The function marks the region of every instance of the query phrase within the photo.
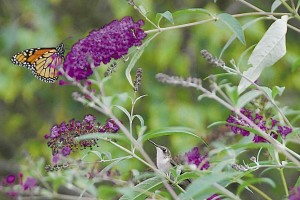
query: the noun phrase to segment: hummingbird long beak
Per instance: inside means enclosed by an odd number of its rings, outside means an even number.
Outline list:
[[[158,145],[151,140],[149,139],[148,141],[154,145],[154,146],[159,147],[161,146],[159,145]]]

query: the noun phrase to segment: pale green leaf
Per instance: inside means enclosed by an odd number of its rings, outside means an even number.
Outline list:
[[[124,107],[117,105],[114,106],[121,110],[125,115],[126,113],[127,118],[130,120],[131,117],[129,112],[124,108]]]
[[[249,81],[244,78],[242,78],[239,84],[238,89],[239,94],[243,92],[246,88],[250,86],[252,81],[253,82],[257,80],[263,70],[267,67],[271,66],[277,62],[281,58],[285,55],[286,51],[286,43],[285,45],[286,40],[285,38],[287,30],[287,24],[288,16],[282,16],[282,18],[275,21],[269,28],[260,41],[254,49],[248,61],[248,63],[252,65],[249,69],[243,72],[243,76],[247,77],[250,81]]]
[[[127,68],[126,69],[125,74],[128,81],[132,87],[134,87],[133,82],[131,76],[131,74],[130,74],[136,63],[143,53],[145,48],[147,47],[151,40],[155,38],[158,34],[153,35],[151,38],[150,38],[145,41],[142,46],[138,48],[137,52],[135,53],[130,61],[130,62]]]
[[[161,178],[159,177],[152,177],[140,183],[129,190],[127,190],[126,194],[125,194],[118,200],[143,200],[148,197],[152,193],[163,186],[163,183]]]
[[[240,98],[238,100],[237,107],[238,109],[242,108],[251,101],[257,97],[263,94],[263,92],[258,90],[250,90],[250,91],[240,96]]]
[[[182,193],[180,196],[180,199],[188,199],[195,198],[207,189],[214,186],[212,185],[227,179],[230,179],[237,175],[239,173],[233,172],[229,172],[223,173],[225,172],[222,173],[217,173],[205,174],[200,177],[192,182],[187,188],[186,191],[186,193]]]
[[[199,139],[204,143],[207,145],[205,141],[200,137],[194,133],[194,130],[183,127],[170,127],[166,128],[156,131],[145,134],[139,139],[144,142],[145,141],[149,139],[159,137],[168,135],[181,134],[187,135],[195,137]]]
[[[97,151],[95,151],[91,150],[90,152],[89,150],[89,153],[93,153],[94,154],[101,160],[103,159],[102,156],[101,152]]]
[[[272,89],[272,94],[273,100],[277,95],[281,96],[283,93],[285,89],[285,87],[274,86]]]
[[[272,5],[271,7],[271,11],[272,13],[282,4],[282,0],[275,0]],[[287,0],[283,0],[285,1]]]
[[[135,118],[135,117],[139,119],[141,127],[144,127],[144,120],[142,116],[140,115],[134,115],[133,118]]]

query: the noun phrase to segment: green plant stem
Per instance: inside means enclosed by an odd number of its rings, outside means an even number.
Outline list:
[[[259,12],[264,12],[264,11],[257,7],[251,4],[244,0],[236,0],[251,8]],[[300,29],[297,28],[289,24],[287,26],[293,30],[299,33],[300,33]],[[273,15],[269,15],[271,19],[276,20],[278,19],[273,16]]]
[[[281,0],[281,2],[284,6],[287,10],[288,9],[289,12],[294,14],[292,15],[299,21],[300,21],[300,17],[296,11],[297,10],[295,10],[291,7],[283,0]]]
[[[285,192],[286,196],[289,196],[289,193],[287,185],[285,178],[284,173],[282,168],[280,168],[279,170],[278,168],[281,177]]]
[[[132,104],[130,113],[129,126],[129,130],[132,137],[133,137],[133,133],[132,129],[133,121],[134,118],[133,117],[134,109],[136,101],[136,92],[134,92],[134,96],[132,100]],[[131,144],[131,150],[133,153],[135,149],[133,144]]]
[[[175,26],[168,27],[156,29],[146,31],[144,32],[148,34],[151,33],[162,32],[170,30],[182,28],[194,26],[202,24],[209,22],[214,21],[218,18],[214,17],[210,19],[209,19],[196,22],[189,23]]]
[[[259,194],[265,199],[268,200],[272,200],[272,198],[271,198],[262,191],[256,187],[252,185],[248,185],[248,187],[255,191]]]
[[[150,34],[148,33],[158,32],[162,32],[170,30],[184,28],[198,25],[219,20],[217,19],[219,18],[214,16],[209,19],[184,24],[173,26],[163,28],[159,28],[151,30],[145,31],[145,33]],[[292,15],[289,13],[273,13],[265,12],[261,10],[260,12],[245,13],[232,15],[232,16],[237,18],[240,17],[250,16],[257,15],[268,16],[273,15],[271,16],[278,15],[280,16],[285,15]],[[292,28],[295,29],[299,32],[300,32],[300,30],[294,27]],[[272,19],[278,19],[274,17],[273,17]]]
[[[263,168],[278,169],[278,168],[289,169],[299,169],[299,167],[297,166],[291,166],[275,165],[259,165],[257,166],[249,167],[250,170],[255,170]]]

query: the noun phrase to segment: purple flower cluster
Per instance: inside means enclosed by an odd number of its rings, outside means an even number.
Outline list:
[[[296,188],[292,188],[290,191],[290,194],[288,198],[290,200],[299,200],[300,198],[300,187]]]
[[[197,166],[200,170],[204,170],[209,168],[210,165],[208,161],[207,155],[203,156],[200,155],[198,147],[194,147],[193,149],[185,154],[188,164],[193,164]]]
[[[240,112],[244,115],[250,120],[258,126],[261,130],[266,132],[267,133],[275,139],[277,139],[279,133],[283,138],[285,137],[290,133],[292,132],[292,128],[291,128],[287,126],[281,126],[278,121],[272,118],[268,120],[266,120],[263,116],[258,113],[255,113],[247,109],[241,109]],[[244,136],[249,136],[251,132],[243,128],[242,127],[247,127],[251,128],[251,126],[243,119],[233,114],[227,118],[226,122],[227,122],[226,126],[229,126],[231,130],[234,134],[240,134]],[[264,138],[260,136],[255,134],[253,140],[255,143],[262,142],[266,142],[268,141]],[[243,126],[241,127],[237,127],[238,126]],[[235,125],[230,125],[233,124]]]
[[[19,192],[12,188],[16,184],[20,185],[22,190],[25,191],[29,190],[35,187],[37,183],[37,181],[35,178],[31,177],[27,177],[24,183],[23,182],[23,175],[24,174],[20,173],[18,175],[18,181],[17,178],[15,175],[9,175],[5,178],[1,180],[1,184],[3,188],[9,187],[12,189],[10,190],[5,190],[6,195],[7,195],[14,198],[18,196],[19,194]]]
[[[80,40],[72,46],[71,51],[67,55],[65,59],[63,67],[64,71],[68,73],[68,75],[78,80],[84,80],[93,73],[90,63],[93,62],[95,66],[99,66],[102,63],[106,64],[110,62],[111,59],[118,59],[127,54],[129,49],[133,46],[139,46],[143,43],[140,42],[146,37],[146,33],[140,27],[144,25],[143,19],[136,22],[135,23],[131,17],[127,16],[119,21],[115,20],[99,29],[91,31],[88,36]]]
[[[97,145],[97,139],[86,139],[78,141],[77,142],[76,137],[93,133],[114,133],[118,132],[120,128],[112,119],[108,119],[105,124],[101,127],[100,123],[96,122],[96,118],[93,115],[89,114],[84,117],[83,121],[75,121],[75,119],[70,120],[69,123],[63,122],[59,125],[55,125],[51,128],[50,133],[45,135],[45,137],[48,141],[48,145],[52,150],[53,159],[52,160],[56,165],[59,160],[59,154],[62,154],[64,156],[68,156],[69,154],[80,146],[80,148],[84,148],[91,147]]]

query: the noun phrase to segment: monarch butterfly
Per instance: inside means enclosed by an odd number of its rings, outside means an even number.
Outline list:
[[[56,47],[48,48],[33,48],[24,50],[14,55],[11,59],[11,61],[13,64],[25,67],[30,70],[36,78],[44,82],[51,83],[55,82],[58,78],[58,71],[57,67],[61,65],[63,63],[65,48],[64,50],[64,45],[65,44],[61,43]]]

